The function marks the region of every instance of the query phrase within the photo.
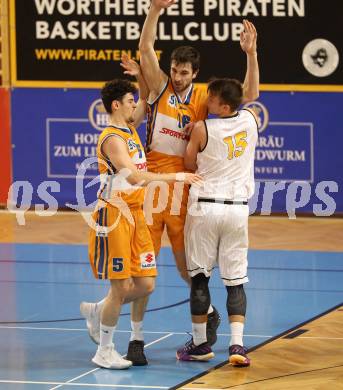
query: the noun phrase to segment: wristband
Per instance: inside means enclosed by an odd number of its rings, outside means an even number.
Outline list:
[[[178,172],[180,173],[176,173],[176,181],[185,181],[186,177],[186,174],[183,172]]]

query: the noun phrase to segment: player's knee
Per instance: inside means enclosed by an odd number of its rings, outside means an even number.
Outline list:
[[[154,290],[155,286],[155,277],[145,277],[141,278],[136,278],[135,283],[141,293],[142,296],[147,296],[151,294]]]
[[[145,289],[147,295],[149,295],[154,291],[155,287],[155,279],[154,277],[145,278],[148,280],[146,280]]]
[[[186,267],[180,266],[177,265],[177,268],[180,275],[183,280],[188,284],[190,284],[191,280],[190,276],[189,275]]]
[[[190,284],[190,281],[191,279],[188,273],[187,269],[186,260],[186,256],[184,251],[183,249],[181,250],[173,251],[177,268],[178,271],[183,280],[185,280],[187,284]]]
[[[208,286],[209,280],[205,275],[201,273],[191,278],[191,290],[190,297],[191,315],[205,315],[208,311],[210,304],[210,294]]]
[[[229,316],[236,315],[245,316],[246,312],[246,310],[247,302],[243,284],[236,286],[226,286],[226,287],[228,293],[226,307],[227,305],[227,311]]]
[[[191,279],[189,275],[187,270],[182,270],[181,272],[180,270],[180,275],[185,282],[189,285],[190,285]]]
[[[119,301],[122,303],[124,302],[125,298],[130,292],[133,287],[133,283],[132,283],[131,279],[125,279],[121,280],[111,281],[111,286],[109,292],[107,296],[107,299],[111,301],[111,303],[115,303]]]

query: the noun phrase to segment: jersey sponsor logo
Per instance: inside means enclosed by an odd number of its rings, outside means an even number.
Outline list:
[[[147,162],[142,162],[144,163],[137,163],[135,164],[138,170],[141,170],[146,171],[147,169]]]
[[[147,253],[142,253],[140,256],[141,265],[141,269],[156,268],[155,256],[153,252],[145,252]]]
[[[171,94],[172,95],[169,95],[168,101],[168,105],[173,108],[176,108],[177,106],[177,98],[176,96]]]
[[[258,131],[260,133],[261,133],[267,128],[269,121],[269,113],[266,107],[260,102],[254,101],[255,102],[250,102],[244,105],[243,108],[248,108],[252,110],[257,115]]]
[[[309,42],[305,47],[302,54],[302,58],[303,64],[306,70],[312,75],[318,77],[326,77],[332,74],[336,70],[339,63],[339,54],[337,48],[329,41],[325,39],[316,39]]]
[[[109,117],[107,112],[106,111],[101,99],[96,99],[91,105],[89,109],[88,115],[89,121],[94,128],[99,131],[103,131],[106,127],[108,124]]]
[[[190,137],[188,134],[183,133],[170,129],[166,128],[162,128],[160,131],[161,134],[164,134],[174,138],[180,139],[185,141],[189,141]]]

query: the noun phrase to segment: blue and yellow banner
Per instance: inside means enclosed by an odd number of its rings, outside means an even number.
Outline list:
[[[341,147],[343,140],[342,126],[339,121],[340,109],[343,105],[343,93],[307,93],[269,92],[261,94],[259,101],[248,104],[258,112],[259,126],[259,136],[255,159],[256,194],[251,201],[251,210],[267,214],[271,212],[287,212],[294,209],[298,212],[315,214],[322,210],[324,216],[343,212],[343,161]],[[82,183],[75,177],[83,161],[96,156],[96,144],[101,131],[106,124],[107,117],[99,97],[99,91],[92,89],[49,89],[21,88],[12,90],[12,112],[21,114],[12,116],[13,170],[13,181],[30,181],[32,195],[31,204],[44,204],[50,195],[55,198],[60,208],[77,203],[76,188],[82,184],[86,205],[94,202],[99,185],[95,178],[97,174],[97,163],[89,165],[83,174]],[[138,130],[144,143],[145,129],[144,124]]]

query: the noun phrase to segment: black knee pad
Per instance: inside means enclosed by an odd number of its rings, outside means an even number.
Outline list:
[[[234,315],[238,315],[245,316],[246,312],[247,301],[246,300],[246,295],[244,290],[243,283],[242,285],[234,286],[226,286],[227,291],[228,293],[226,307],[227,305],[227,311],[229,316]]]
[[[191,286],[190,301],[191,315],[203,315],[207,314],[210,304],[210,294],[208,286],[209,280],[204,274],[199,274],[191,278]]]

